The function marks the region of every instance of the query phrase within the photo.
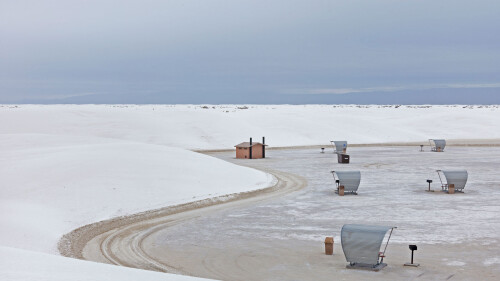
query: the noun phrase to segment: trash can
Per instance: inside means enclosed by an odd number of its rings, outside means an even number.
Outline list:
[[[455,192],[455,185],[453,184],[449,184],[448,187],[448,193],[450,194],[454,194]]]
[[[346,154],[338,154],[338,163],[346,163],[348,164],[350,160],[350,156]]]
[[[344,196],[345,189],[343,185],[342,185],[340,186],[339,187],[338,192],[339,196]]]
[[[326,237],[325,240],[325,254],[328,255],[333,255],[333,244],[334,242],[333,237]]]

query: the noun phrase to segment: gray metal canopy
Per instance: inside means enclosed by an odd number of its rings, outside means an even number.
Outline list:
[[[434,151],[444,151],[444,149],[446,145],[446,140],[442,139],[429,139],[429,141],[431,144],[431,150]]]
[[[332,171],[333,177],[337,177],[339,181],[337,184],[337,188],[339,186],[344,186],[344,191],[347,192],[351,192],[356,193],[359,187],[360,183],[361,175],[360,171]]]
[[[335,148],[335,153],[345,153],[347,148],[347,141],[331,141],[331,142]]]
[[[363,225],[355,224],[347,224],[342,227],[341,234],[341,243],[346,260],[352,265],[357,264],[364,264],[374,266],[379,264],[380,251],[383,240],[388,230],[391,230],[396,227],[388,226]],[[385,255],[385,248],[383,252]]]
[[[439,176],[442,184],[443,189],[448,189],[449,184],[454,184],[455,190],[463,190],[467,182],[468,178],[468,172],[465,170],[437,170]],[[442,179],[441,181],[440,171],[445,176],[446,180],[446,184],[443,184]]]

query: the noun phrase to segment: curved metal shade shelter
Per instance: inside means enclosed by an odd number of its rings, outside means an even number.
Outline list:
[[[454,184],[455,190],[462,191],[463,191],[468,179],[468,172],[465,170],[437,170],[437,172],[440,178],[442,184],[442,188],[443,190],[447,190],[450,184]],[[443,174],[446,180],[446,184],[443,183],[441,177],[440,172]]]
[[[334,153],[346,153],[347,145],[347,141],[331,141],[334,147],[335,148]]]
[[[383,252],[380,251],[383,240],[388,230],[392,230],[396,227],[388,226],[360,225],[358,224],[347,224],[342,227],[341,234],[341,242],[346,260],[350,263],[349,267],[371,268],[372,269],[382,264],[382,260],[378,259],[384,256],[386,247]],[[388,244],[390,237],[390,235],[387,243]]]
[[[446,140],[442,139],[429,139],[429,141],[431,145],[431,150],[435,152],[443,152],[446,145]]]
[[[338,178],[337,186],[337,190],[339,186],[344,186],[344,192],[345,192],[357,193],[360,183],[361,175],[360,171],[332,171],[332,172],[334,179]]]

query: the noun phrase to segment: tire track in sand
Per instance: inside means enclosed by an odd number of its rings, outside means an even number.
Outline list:
[[[277,180],[275,185],[264,189],[248,192],[228,195],[160,209],[112,219],[91,224],[76,229],[62,237],[58,246],[60,253],[65,256],[118,265],[143,269],[187,275],[192,275],[189,271],[169,265],[155,259],[144,250],[144,242],[146,238],[161,230],[210,213],[233,208],[239,208],[275,198],[302,189],[307,185],[307,181],[302,177],[293,174],[259,167],[253,167],[273,175]],[[208,270],[221,278],[225,278],[225,273],[213,265],[212,261],[202,265]]]

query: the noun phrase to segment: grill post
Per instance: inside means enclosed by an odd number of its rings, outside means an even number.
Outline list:
[[[408,266],[417,267],[420,265],[416,263],[414,263],[414,251],[417,250],[417,245],[409,245],[409,249],[411,250],[411,263],[405,263],[404,266]]]

